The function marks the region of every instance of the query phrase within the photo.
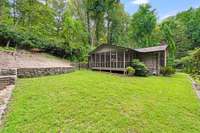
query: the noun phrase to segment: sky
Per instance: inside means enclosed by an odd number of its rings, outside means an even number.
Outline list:
[[[156,9],[156,11],[158,18],[160,21],[170,16],[174,16],[175,15],[179,12],[184,11],[190,8],[191,7],[195,8],[200,7],[200,0],[121,0],[125,7],[125,9],[130,15],[137,11],[139,5],[142,4],[149,3],[151,5],[153,9]]]

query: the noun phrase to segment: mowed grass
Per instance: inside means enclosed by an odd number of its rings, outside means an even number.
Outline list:
[[[187,75],[179,73],[172,77],[150,77],[146,78],[134,77],[126,77],[104,73],[83,70],[64,75],[27,79],[19,79],[11,100],[5,122],[1,130],[4,133],[89,133],[87,132],[94,133],[200,133],[200,103],[195,93],[191,87],[191,82],[188,80]]]
[[[0,46],[0,52],[3,51],[8,52],[12,52],[16,50],[15,48],[9,47],[4,47]]]

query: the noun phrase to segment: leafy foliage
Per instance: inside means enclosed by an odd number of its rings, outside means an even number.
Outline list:
[[[152,41],[152,34],[156,26],[156,19],[155,10],[152,10],[150,5],[146,4],[147,5],[141,5],[139,8],[138,12],[137,12],[134,14],[133,14],[131,22],[131,39],[132,37],[137,44],[136,47],[146,47],[151,46],[153,42]]]
[[[42,49],[47,52],[61,57],[71,57],[68,59],[76,60],[83,56],[79,56],[82,54],[84,57],[84,53],[86,54],[87,52],[83,49],[80,47],[69,47],[69,45],[66,45],[66,41],[65,40],[61,41],[57,40],[54,38],[47,38],[39,36],[27,31],[13,31],[12,28],[4,25],[0,25],[0,40],[1,44],[7,44],[5,43],[9,41],[11,42],[11,46],[19,48],[27,49],[28,50],[33,48],[37,48]],[[70,43],[74,40],[71,40],[67,42],[71,42]],[[74,54],[73,55],[73,56],[70,55]]]
[[[175,58],[176,45],[174,40],[174,36],[172,31],[172,27],[170,21],[166,21],[165,23],[162,23],[161,28],[161,32],[162,30],[163,37],[165,41],[168,45],[169,54],[168,59],[168,63],[166,63],[170,66],[173,66]]]
[[[179,60],[177,64],[180,68],[184,70],[184,72],[191,73],[189,74],[196,75],[200,75],[200,64],[199,66],[200,62],[200,49],[196,49],[194,50],[189,52],[189,55],[184,57]]]
[[[175,59],[179,59],[185,56],[187,56],[188,50],[193,50],[200,47],[200,38],[199,40],[200,32],[200,8],[193,9],[193,8],[175,15],[177,16],[170,17],[158,23],[157,22],[156,10],[154,9],[148,4],[141,5],[136,13],[130,16],[125,12],[123,4],[118,0],[0,0],[0,37],[1,44],[23,48],[40,48],[54,54],[74,60],[85,61],[87,60],[86,56],[88,52],[103,43],[126,46],[127,47],[145,47],[157,45],[161,42],[166,42],[169,46],[169,52],[168,65],[173,66]]]
[[[194,63],[193,70],[194,68],[193,73],[194,73],[198,75],[200,75],[200,49],[197,49],[193,55],[193,60],[194,62],[193,65]]]
[[[170,75],[175,74],[175,69],[173,67],[169,66],[161,68],[161,74],[164,76],[172,76]]]
[[[131,64],[131,65],[135,70],[135,75],[138,76],[148,76],[149,71],[148,70],[144,63],[140,62],[138,59],[134,59]]]
[[[126,71],[129,76],[133,76],[135,73],[135,69],[132,67],[130,66],[126,68]]]

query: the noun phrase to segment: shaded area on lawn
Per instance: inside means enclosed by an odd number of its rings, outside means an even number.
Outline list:
[[[150,77],[146,78],[136,77],[122,77],[110,74],[83,70],[69,74],[63,75],[29,79],[19,79],[11,101],[6,119],[2,132],[6,133],[15,132],[99,132],[109,133],[114,132],[140,132],[144,133],[153,132],[179,132],[184,133],[193,132],[200,133],[200,104],[195,93],[192,89],[191,83],[185,74],[177,74],[172,77]]]

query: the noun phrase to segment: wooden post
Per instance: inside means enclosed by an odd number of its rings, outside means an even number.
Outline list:
[[[117,49],[116,52],[116,68],[118,68],[118,60]]]
[[[95,55],[95,66],[93,67],[96,67],[96,52]]]
[[[92,56],[92,60],[91,67],[95,66],[94,65],[94,53]]]
[[[104,54],[104,68],[106,68],[106,51]]]
[[[99,60],[100,70],[101,72],[101,62],[102,64],[101,57],[101,53],[99,53]]]
[[[123,59],[124,57],[123,61],[124,60],[123,66],[124,64],[124,75],[125,73],[126,69],[125,71],[126,67],[125,69],[126,65],[126,63],[125,65],[126,61],[125,50],[124,51]]]
[[[88,57],[88,66],[86,67],[90,68],[92,61],[92,55],[91,55],[89,56]]]
[[[164,53],[164,67],[168,66],[167,65],[167,50],[165,50]]]
[[[159,76],[160,72],[160,51],[158,54],[158,62],[157,60],[158,64],[157,62],[158,68],[157,66],[158,72],[157,73]]]
[[[112,60],[111,55],[111,48],[110,51],[110,73],[111,71],[111,58]]]

